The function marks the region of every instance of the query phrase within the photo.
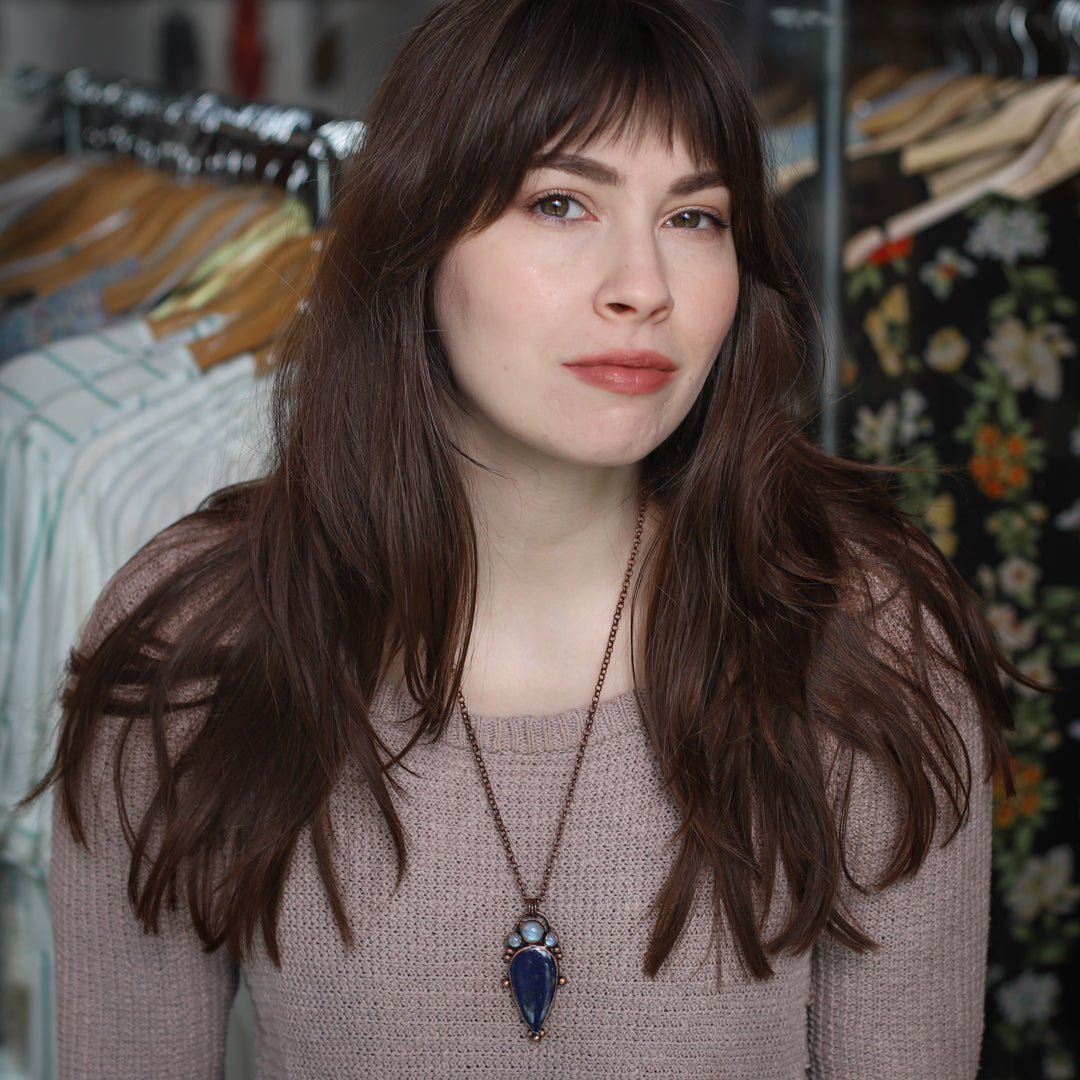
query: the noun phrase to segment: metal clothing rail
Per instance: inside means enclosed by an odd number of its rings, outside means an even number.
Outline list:
[[[816,84],[816,154],[818,166],[816,210],[812,239],[817,248],[816,264],[808,278],[821,329],[821,349],[819,357],[818,438],[826,452],[836,453],[839,445],[839,403],[842,391],[841,371],[844,345],[842,331],[843,280],[842,247],[846,235],[844,153],[847,130],[848,35],[849,27],[848,0],[819,0],[811,7],[776,6],[769,11],[772,24],[781,30],[814,35],[815,43],[812,53],[817,59]]]
[[[130,156],[146,165],[167,170],[181,176],[205,176],[226,180],[276,183],[311,201],[316,223],[325,223],[333,204],[334,188],[341,165],[362,142],[365,127],[361,121],[338,118],[311,108],[249,101],[210,91],[171,94],[129,78],[108,78],[79,67],[60,74],[29,68],[19,72],[14,82],[18,96],[60,108],[64,151],[73,157],[89,150]]]

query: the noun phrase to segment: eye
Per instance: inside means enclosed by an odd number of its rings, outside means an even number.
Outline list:
[[[689,208],[678,212],[670,218],[665,224],[671,227],[693,230],[714,229],[727,229],[727,223],[715,215],[701,209]]]
[[[579,201],[564,192],[549,192],[539,197],[533,204],[533,208],[543,216],[564,220],[571,220],[583,217],[585,213],[585,209]]]

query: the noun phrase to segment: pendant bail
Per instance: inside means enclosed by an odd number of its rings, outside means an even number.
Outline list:
[[[526,913],[528,917],[535,917],[539,910],[539,898],[535,899],[526,899]]]

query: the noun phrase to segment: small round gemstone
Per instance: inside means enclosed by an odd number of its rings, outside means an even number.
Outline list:
[[[507,939],[507,944],[509,948],[514,949],[521,947],[523,940],[520,934],[516,933],[511,933]]]
[[[557,935],[553,932],[548,932],[544,938],[544,943],[547,948],[553,948],[558,945],[558,940]]]
[[[519,927],[520,933],[523,939],[530,944],[536,944],[543,940],[545,932],[543,925],[539,922],[534,920],[526,920],[521,923]]]

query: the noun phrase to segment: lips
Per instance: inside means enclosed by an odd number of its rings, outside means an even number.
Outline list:
[[[617,393],[631,395],[652,393],[658,390],[670,381],[677,369],[675,364],[664,354],[650,350],[614,350],[579,358],[564,365],[576,377],[589,384]]]

